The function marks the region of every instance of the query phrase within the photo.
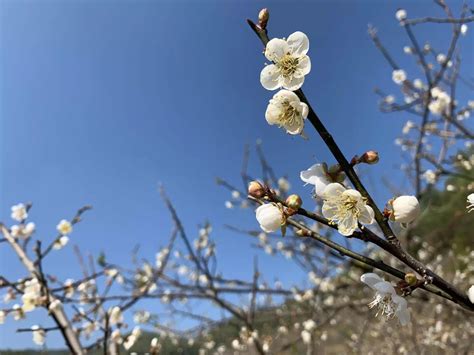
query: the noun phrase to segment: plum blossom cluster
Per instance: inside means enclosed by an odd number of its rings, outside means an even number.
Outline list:
[[[293,92],[300,89],[304,82],[305,76],[311,71],[311,61],[307,54],[309,49],[309,41],[306,35],[301,32],[295,32],[286,39],[275,38],[266,43],[265,56],[272,64],[266,65],[260,75],[260,80],[263,87],[268,90],[282,89],[276,93],[270,101],[267,108],[265,115],[267,122],[271,125],[276,125],[285,129],[288,134],[295,135],[303,134],[304,122],[308,115],[309,111],[308,105],[300,100],[299,96]]]

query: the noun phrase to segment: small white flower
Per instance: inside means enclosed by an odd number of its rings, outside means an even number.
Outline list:
[[[462,24],[460,28],[460,32],[462,35],[466,35],[467,31],[468,31],[468,27],[467,24]]]
[[[401,325],[407,325],[410,321],[410,314],[407,305],[407,301],[402,297],[397,295],[395,290],[391,283],[384,280],[374,273],[366,273],[361,276],[361,281],[366,284],[376,292],[374,300],[369,305],[370,308],[377,307],[378,311],[376,315],[380,313],[388,319],[391,319],[396,316],[398,318]]]
[[[405,54],[412,54],[413,52],[412,48],[408,46],[405,46],[403,49]]]
[[[278,188],[283,191],[286,192],[290,190],[291,186],[291,185],[287,179],[283,177],[282,177],[278,179]]]
[[[65,245],[66,246],[69,240],[69,237],[65,235],[62,235],[53,245],[53,249],[58,250],[62,249]]]
[[[122,339],[121,334],[119,329],[115,329],[111,334],[111,339],[114,343],[118,344],[122,343]]]
[[[20,203],[11,207],[11,218],[19,222],[21,222],[27,218],[28,216],[28,212],[27,214],[26,206],[22,203]]]
[[[312,331],[315,327],[316,329],[316,322],[314,320],[310,319],[303,322],[303,324],[304,329],[308,330],[306,331]]]
[[[109,310],[109,322],[110,324],[114,324],[123,323],[123,316],[120,307],[116,306]]]
[[[225,203],[225,207],[228,209],[232,209],[234,206],[232,202],[230,201],[226,201]]]
[[[351,189],[347,189],[339,183],[330,183],[325,189],[323,195],[324,203],[322,209],[322,215],[332,222],[338,224],[338,230],[343,236],[351,236],[357,227],[359,222],[363,224],[372,224],[374,220],[374,211],[370,206],[366,205],[366,201],[358,191]]]
[[[419,216],[420,212],[420,206],[418,200],[415,196],[401,196],[393,200],[391,204],[393,209],[391,217],[392,217],[394,221],[401,223],[405,225],[411,223]]]
[[[396,12],[395,16],[398,21],[402,21],[406,19],[407,18],[407,14],[406,10],[402,9],[398,9]]]
[[[434,114],[438,115],[442,115],[449,112],[451,101],[451,97],[446,92],[442,90],[438,87],[434,87],[431,92],[432,99],[428,106],[429,110]]]
[[[5,311],[0,310],[0,324],[4,324],[6,316],[6,315]]]
[[[467,207],[468,212],[470,212],[474,211],[474,193],[471,193],[471,194],[467,196]]]
[[[467,294],[470,301],[474,304],[474,285],[473,286],[472,284],[468,290]]]
[[[267,203],[269,204],[264,204],[260,206],[256,209],[256,218],[260,225],[261,229],[265,232],[269,233],[274,232],[280,229],[285,223],[285,218],[283,214],[282,210],[277,204],[273,203]]]
[[[298,96],[291,91],[285,90],[281,90],[275,94],[268,104],[265,115],[268,124],[277,126],[286,130],[286,132],[292,135],[297,135],[303,133],[304,121],[308,114],[308,107],[305,103],[301,102]]]
[[[416,127],[415,123],[409,120],[405,123],[405,124],[402,130],[403,135],[404,134],[408,134],[412,128]]]
[[[395,101],[395,97],[392,95],[387,95],[384,99],[385,103],[390,104],[394,103]]]
[[[18,225],[14,225],[10,228],[12,237],[16,238],[25,239],[29,238],[34,232],[35,230],[35,224],[32,222],[30,222],[25,225],[23,224]]]
[[[305,330],[304,329],[301,333],[301,337],[303,341],[304,344],[310,344],[311,342],[311,333],[309,331]]]
[[[60,221],[56,228],[57,228],[58,232],[63,235],[67,235],[71,233],[73,229],[72,224],[68,221],[64,219]]]
[[[434,172],[430,169],[429,169],[425,171],[422,176],[424,179],[428,184],[432,184],[436,183],[436,173]]]
[[[401,85],[407,78],[406,73],[404,70],[400,69],[396,70],[395,69],[392,73],[392,79],[397,85]]]
[[[231,196],[232,194],[232,198],[237,199],[241,198],[240,197],[240,192],[236,190],[233,190]]]
[[[413,82],[413,84],[415,88],[420,90],[421,89],[424,87],[423,81],[420,79],[415,79]]]
[[[300,171],[300,176],[301,180],[307,184],[314,185],[315,189],[315,193],[322,198],[326,186],[332,183],[337,182],[342,182],[344,179],[344,174],[339,172],[331,173],[328,168],[326,163],[321,164],[317,164],[313,165],[305,171]]]
[[[289,36],[286,40],[275,38],[269,41],[266,46],[265,53],[266,58],[274,63],[266,66],[262,71],[260,75],[260,80],[263,87],[268,90],[274,90],[278,88],[283,88],[294,91],[300,88],[304,81],[304,77],[310,72],[311,68],[310,58],[306,55],[309,48],[309,41],[306,35],[301,32],[295,32]]]
[[[439,64],[443,64],[445,63],[447,59],[446,55],[445,55],[441,53],[437,55],[436,59]]]
[[[35,325],[31,327],[33,338],[33,342],[38,345],[44,345],[46,338],[46,333],[44,329],[39,328],[39,326],[37,325]]]
[[[22,296],[22,303],[23,301],[22,310],[25,312],[29,312],[36,308],[40,300],[41,296],[41,285],[36,277],[32,279],[27,281],[26,280],[25,285],[24,292]]]

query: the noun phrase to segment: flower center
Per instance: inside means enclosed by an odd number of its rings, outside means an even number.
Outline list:
[[[374,300],[370,303],[369,304],[369,308],[373,308],[376,307],[378,308],[376,315],[377,316],[380,314],[388,319],[392,319],[395,315],[396,310],[396,306],[392,299],[391,295],[385,295],[377,294]]]
[[[358,201],[350,196],[346,196],[343,200],[341,204],[341,208],[343,212],[349,212],[357,217],[360,215],[360,212],[357,206]]]
[[[283,77],[289,77],[293,75],[296,72],[299,62],[298,58],[294,57],[289,54],[285,54],[277,64],[282,73]]]
[[[286,125],[290,126],[294,124],[298,119],[299,117],[299,113],[297,109],[286,100],[285,100],[280,104],[284,107],[280,115],[279,120]]]

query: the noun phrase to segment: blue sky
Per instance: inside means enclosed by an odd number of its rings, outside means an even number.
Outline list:
[[[45,267],[63,277],[80,277],[71,246],[76,243],[83,251],[96,254],[105,249],[111,261],[127,260],[132,246],[141,243],[144,256],[152,258],[156,249],[165,243],[171,227],[170,218],[157,193],[158,182],[162,182],[177,208],[190,234],[197,233],[197,225],[208,219],[213,222],[222,270],[230,276],[250,277],[254,252],[246,239],[223,229],[225,223],[256,227],[252,211],[225,210],[224,203],[230,193],[215,185],[215,177],[220,176],[238,184],[243,146],[261,138],[268,158],[279,173],[287,176],[297,192],[309,194],[298,179],[299,172],[317,161],[333,162],[318,136],[308,128],[309,141],[285,135],[282,130],[267,125],[263,114],[272,93],[260,87],[259,74],[265,61],[261,45],[245,23],[247,17],[255,18],[260,8],[270,7],[270,36],[283,37],[297,30],[308,33],[312,70],[303,87],[312,104],[348,157],[372,149],[380,151],[381,163],[366,170],[366,181],[380,203],[391,197],[380,181],[380,176],[400,178],[400,154],[393,142],[407,118],[402,115],[386,115],[378,112],[374,86],[401,97],[392,81],[390,68],[368,38],[366,24],[371,23],[380,29],[380,36],[411,78],[420,77],[412,58],[402,54],[408,40],[393,16],[397,8],[406,7],[410,17],[443,14],[431,1],[314,1],[310,2],[202,1],[6,1],[0,4],[1,78],[0,218],[9,224],[9,206],[30,200],[35,204],[29,218],[37,224],[37,235],[46,240],[53,238],[58,220],[72,216],[78,208],[86,204],[94,206],[71,236],[71,245],[51,258]],[[424,38],[430,38],[436,47],[445,51],[450,28],[441,24],[414,29]],[[277,260],[260,255],[263,269],[291,283],[293,270]],[[12,275],[13,279],[21,275],[18,263],[4,245],[0,247],[0,273]],[[10,322],[1,331],[0,346],[21,347],[29,336],[13,333],[17,325]],[[473,42],[470,36],[461,39],[465,65],[462,74],[473,76],[466,63],[473,61]],[[450,2],[457,11],[461,2]],[[32,319],[43,320],[42,314]]]

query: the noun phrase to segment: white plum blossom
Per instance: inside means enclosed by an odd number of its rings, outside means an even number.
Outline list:
[[[401,223],[402,225],[406,225],[413,222],[420,214],[420,207],[418,199],[414,196],[401,196],[394,199],[391,203],[392,207],[392,211],[391,218],[395,221]]]
[[[397,85],[401,85],[407,78],[406,72],[405,71],[401,69],[397,69],[392,72],[392,79]]]
[[[451,102],[451,97],[446,92],[442,90],[438,87],[434,87],[431,92],[432,99],[428,106],[430,112],[436,115],[441,115],[446,114],[449,110]]]
[[[339,183],[330,183],[325,189],[323,195],[324,203],[322,209],[322,215],[332,222],[338,224],[338,230],[343,236],[351,236],[357,227],[359,222],[363,224],[372,224],[374,220],[374,212],[372,208],[366,204],[366,201],[358,191],[351,189],[347,189]]]
[[[36,308],[40,300],[41,296],[41,285],[36,277],[32,279],[25,282],[25,287],[23,292],[22,299],[23,304],[22,309],[25,312],[29,312]]]
[[[265,232],[269,233],[274,232],[280,229],[285,223],[285,218],[281,207],[274,203],[267,203],[269,204],[264,204],[260,206],[256,209],[256,218],[260,225],[261,229]]]
[[[274,90],[278,88],[283,88],[294,91],[300,88],[303,84],[305,75],[309,73],[311,69],[311,65],[310,58],[306,55],[309,48],[309,41],[307,37],[304,33],[298,31],[290,35],[286,40],[275,38],[269,41],[266,46],[265,53],[265,57],[274,63],[269,65],[265,66],[260,75],[260,80],[263,87],[268,90]]]
[[[68,221],[64,219],[60,221],[56,228],[57,228],[58,232],[63,235],[67,235],[71,233],[73,228],[71,223]]]
[[[307,117],[309,111],[307,104],[303,103],[296,94],[288,90],[281,90],[275,94],[268,104],[265,115],[268,124],[277,126],[285,129],[288,134],[295,135],[302,134],[304,126],[304,121]]]
[[[46,338],[46,334],[45,330],[41,328],[37,325],[33,325],[31,328],[32,332],[33,340],[34,343],[38,345],[44,345]]]
[[[405,9],[398,9],[395,14],[395,16],[398,21],[402,21],[406,19],[407,17],[407,13]]]
[[[420,90],[423,89],[424,85],[422,80],[417,78],[413,82],[413,84],[415,88]]]
[[[109,322],[110,324],[114,324],[123,323],[123,316],[120,307],[116,306],[109,310]]]
[[[468,290],[467,294],[470,301],[470,302],[474,304],[474,285],[471,285],[469,289]]]
[[[460,28],[460,32],[462,35],[466,35],[467,31],[468,31],[468,27],[467,24],[462,24]]]
[[[301,333],[301,337],[303,341],[304,344],[310,344],[311,342],[311,333],[309,331],[305,330],[304,329]]]
[[[398,318],[401,325],[407,325],[410,321],[410,313],[407,307],[407,301],[401,296],[397,295],[395,290],[391,283],[384,280],[374,273],[366,273],[361,276],[360,280],[371,288],[376,292],[374,300],[369,305],[370,309],[377,306],[378,310],[376,315],[380,314],[388,319],[391,319],[396,316]]]
[[[469,213],[473,211],[474,211],[474,193],[472,193],[467,196],[467,207],[466,207]]]
[[[446,62],[447,58],[445,54],[441,53],[436,56],[436,61],[440,64],[444,64]]]
[[[322,197],[322,196],[327,185],[336,182],[342,182],[345,176],[343,173],[337,172],[331,173],[326,163],[321,164],[315,164],[306,170],[300,172],[300,176],[301,180],[307,184],[314,185],[316,195]]]
[[[282,177],[278,179],[278,186],[279,190],[286,192],[290,190],[291,186],[290,182],[286,179],[286,178]]]
[[[11,218],[19,222],[21,222],[27,218],[28,216],[27,210],[25,205],[22,203],[20,203],[11,207]]]
[[[31,222],[30,222],[25,225],[23,224],[10,226],[12,227],[10,229],[12,237],[22,239],[26,239],[28,238],[34,233],[35,229],[35,223]]]
[[[6,316],[6,312],[2,310],[0,310],[0,324],[4,324]]]
[[[69,237],[65,235],[62,236],[54,242],[53,247],[53,249],[58,250],[62,249],[65,245],[66,246],[69,241]]]
[[[428,184],[434,184],[436,181],[436,173],[430,169],[429,169],[425,171],[422,176],[424,179]]]
[[[132,331],[131,333],[123,343],[124,348],[127,350],[129,350],[136,342],[140,336],[141,334],[141,330],[139,327],[135,327]]]

